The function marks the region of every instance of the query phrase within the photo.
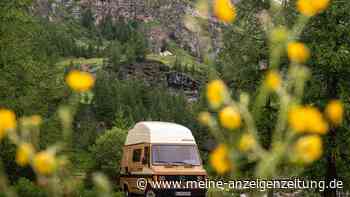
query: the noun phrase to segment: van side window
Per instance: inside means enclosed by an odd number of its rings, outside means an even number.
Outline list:
[[[133,162],[140,162],[141,158],[141,154],[142,150],[140,149],[135,149],[133,150],[133,154],[132,158]]]
[[[144,155],[142,163],[144,164],[148,164],[149,162],[149,154],[150,156],[149,151],[149,147],[144,147]]]

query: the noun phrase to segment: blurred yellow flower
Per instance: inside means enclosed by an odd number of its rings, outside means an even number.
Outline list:
[[[236,17],[236,10],[234,6],[231,2],[231,0],[214,0],[213,11],[214,9],[214,15],[220,20],[228,23],[233,21]]]
[[[342,123],[344,111],[342,102],[338,100],[331,100],[327,106],[325,111],[326,115],[330,121],[336,125],[338,125]]]
[[[24,144],[20,144],[17,150],[16,157],[16,163],[20,166],[26,166],[30,161],[31,156],[34,154],[34,148],[31,144],[27,143],[22,143]]]
[[[311,132],[319,134],[325,134],[328,130],[328,125],[326,121],[324,119],[320,111],[317,109],[313,107],[306,107],[306,112],[308,127],[309,132]]]
[[[297,8],[299,12],[306,16],[315,16],[313,15],[317,14],[316,8],[313,6],[312,5],[312,1],[314,0],[298,0],[297,4]]]
[[[241,117],[239,111],[237,111],[234,107],[230,106],[228,107],[226,107],[219,112],[219,117],[221,125],[225,128],[230,129],[235,129],[240,127],[241,125]]]
[[[209,103],[211,107],[216,108],[220,107],[224,101],[225,98],[227,94],[227,89],[224,83],[220,80],[214,80],[207,85],[207,98]]]
[[[278,89],[281,85],[282,82],[281,77],[278,72],[273,70],[273,71],[268,72],[268,73],[265,80],[265,84],[270,90],[274,90],[274,91]]]
[[[323,11],[328,7],[330,0],[298,0],[297,3],[297,7],[300,13],[306,16],[310,17],[315,15]]]
[[[287,50],[289,59],[293,62],[299,63],[303,63],[307,61],[308,60],[310,56],[310,52],[308,48],[302,43],[298,42],[290,42],[288,45]]]
[[[294,146],[294,150],[295,156],[297,159],[299,161],[306,164],[312,163],[314,161],[320,158],[323,152],[322,143],[321,137],[316,135],[312,135],[310,136],[303,137],[299,139],[298,139],[295,145]]]
[[[85,92],[91,89],[93,86],[95,82],[95,80],[93,76],[90,73],[76,70],[73,70],[68,74],[66,78],[66,82],[69,86],[71,88],[75,91],[78,92]]]
[[[202,124],[207,126],[209,125],[211,120],[211,116],[209,112],[201,112],[198,117],[198,121]]]
[[[14,112],[10,110],[6,109],[0,109],[0,140],[7,134],[8,130],[13,129],[15,129],[17,124],[16,121],[16,116]]]
[[[51,175],[55,169],[56,167],[56,163],[54,154],[47,151],[43,151],[37,154],[36,154],[33,160],[33,167],[36,172],[42,175]]]
[[[240,140],[239,143],[239,150],[243,152],[246,152],[251,150],[255,147],[256,143],[255,137],[250,134],[246,133],[242,135]]]
[[[230,160],[229,155],[229,151],[226,145],[222,144],[220,144],[210,155],[210,162],[212,167],[220,174],[224,174],[228,172],[232,169],[232,163]]]
[[[306,133],[304,132],[311,133],[323,134],[327,133],[328,129],[328,124],[327,124],[319,110],[313,107],[308,106],[308,107],[297,106],[293,106],[289,112],[289,119],[288,117],[289,124],[294,131],[301,133]]]
[[[325,10],[326,10],[330,3],[330,0],[314,0],[312,1],[313,7],[318,11],[316,12],[321,12]]]
[[[298,132],[305,132],[307,128],[306,119],[307,119],[306,117],[305,108],[304,108],[300,106],[293,106],[289,112],[289,116],[288,120],[291,127],[293,129]]]

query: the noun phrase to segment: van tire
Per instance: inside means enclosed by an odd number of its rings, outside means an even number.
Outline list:
[[[157,197],[157,195],[152,188],[149,187],[145,192],[144,196],[147,197]]]

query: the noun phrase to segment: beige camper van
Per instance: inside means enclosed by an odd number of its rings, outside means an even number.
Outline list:
[[[165,181],[166,182],[173,182],[204,181],[207,175],[203,167],[195,140],[190,130],[184,126],[173,123],[159,122],[138,122],[129,132],[123,150],[123,156],[121,166],[121,175],[120,182],[121,186],[124,191],[126,196],[143,195],[148,197],[157,196],[199,196],[204,197],[206,192],[205,189],[183,187],[159,188],[150,183]]]

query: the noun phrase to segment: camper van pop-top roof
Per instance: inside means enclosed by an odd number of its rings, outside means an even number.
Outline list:
[[[153,143],[172,144],[196,144],[196,143],[191,131],[187,128],[181,125],[173,123],[161,122],[145,121],[147,122],[140,122],[135,125],[134,128],[129,131],[125,144],[125,145],[129,145],[141,143],[150,143],[155,144]]]

